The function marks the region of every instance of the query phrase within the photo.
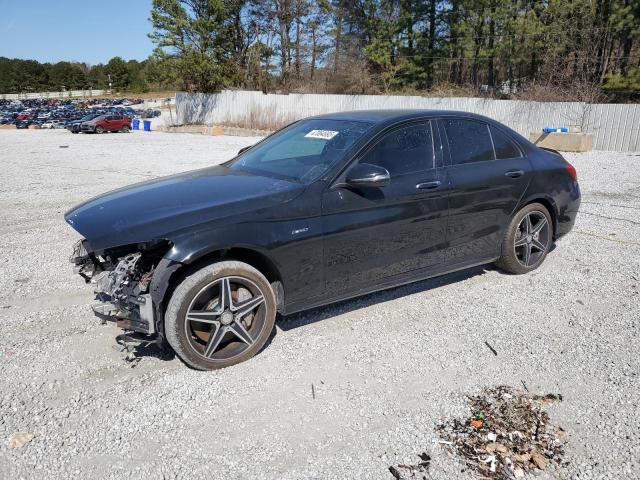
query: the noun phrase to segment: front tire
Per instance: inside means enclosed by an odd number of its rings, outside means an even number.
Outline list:
[[[213,370],[230,366],[248,360],[261,350],[269,338],[274,328],[276,312],[275,295],[267,279],[259,271],[247,264],[236,261],[222,261],[205,267],[187,276],[177,287],[171,297],[165,315],[165,330],[168,343],[185,363],[198,370]]]
[[[542,264],[553,242],[553,226],[551,217],[545,206],[539,203],[533,203],[526,206],[516,213],[509,225],[502,240],[501,257],[495,264],[503,270],[515,274],[524,274],[536,269]]]
[[[101,134],[105,133],[105,129],[101,126],[97,126],[94,131],[97,134]]]

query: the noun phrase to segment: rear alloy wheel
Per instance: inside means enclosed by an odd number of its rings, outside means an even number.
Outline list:
[[[95,131],[95,133],[100,134],[105,133],[105,129],[101,126],[96,126]]]
[[[165,327],[167,340],[178,356],[188,365],[201,370],[212,370],[227,367],[247,360],[259,352],[269,338],[274,327],[276,311],[275,295],[268,281],[259,271],[247,264],[235,261],[223,261],[203,268],[188,276],[175,290],[169,302],[165,316]]]
[[[128,133],[129,131],[129,127],[126,125],[124,125],[120,130],[121,133]]]
[[[496,263],[498,267],[511,273],[520,274],[529,272],[537,268],[543,261],[552,245],[553,235],[553,226],[549,212],[542,204],[534,203],[526,206],[515,215],[505,233],[502,244],[502,255]]]

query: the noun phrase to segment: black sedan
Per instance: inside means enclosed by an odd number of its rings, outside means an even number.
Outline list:
[[[71,257],[80,275],[94,282],[101,304],[94,309],[100,317],[113,319],[133,337],[167,342],[186,364],[199,369],[216,369],[247,360],[260,350],[273,332],[276,313],[287,314],[477,265],[493,263],[509,273],[524,274],[540,266],[555,240],[571,230],[581,201],[575,170],[558,152],[541,149],[504,125],[482,116],[450,111],[361,111],[320,116],[297,121],[246,150],[224,164],[138,184],[96,197],[66,213],[65,220],[85,237]]]

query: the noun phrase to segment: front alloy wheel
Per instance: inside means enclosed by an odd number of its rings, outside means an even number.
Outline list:
[[[165,317],[167,340],[182,360],[196,369],[209,370],[226,367],[249,359],[259,351],[269,338],[275,322],[276,305],[274,293],[266,278],[257,270],[246,264],[234,261],[224,261],[206,267],[187,277],[176,289],[169,303]]]

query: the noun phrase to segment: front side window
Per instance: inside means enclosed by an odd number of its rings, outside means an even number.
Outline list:
[[[359,121],[324,119],[311,119],[298,122],[278,132],[261,143],[243,153],[226,165],[229,168],[267,176],[308,183],[318,178],[345,155],[346,151],[370,129],[372,123]]]
[[[392,177],[428,169],[434,167],[434,150],[430,123],[426,122],[397,129],[387,134],[373,147],[363,157],[359,162],[376,165],[387,169]]]
[[[448,142],[452,165],[456,165],[479,162],[490,160],[494,160],[494,152],[488,125],[484,123],[476,121],[461,119],[444,119],[442,121]]]

